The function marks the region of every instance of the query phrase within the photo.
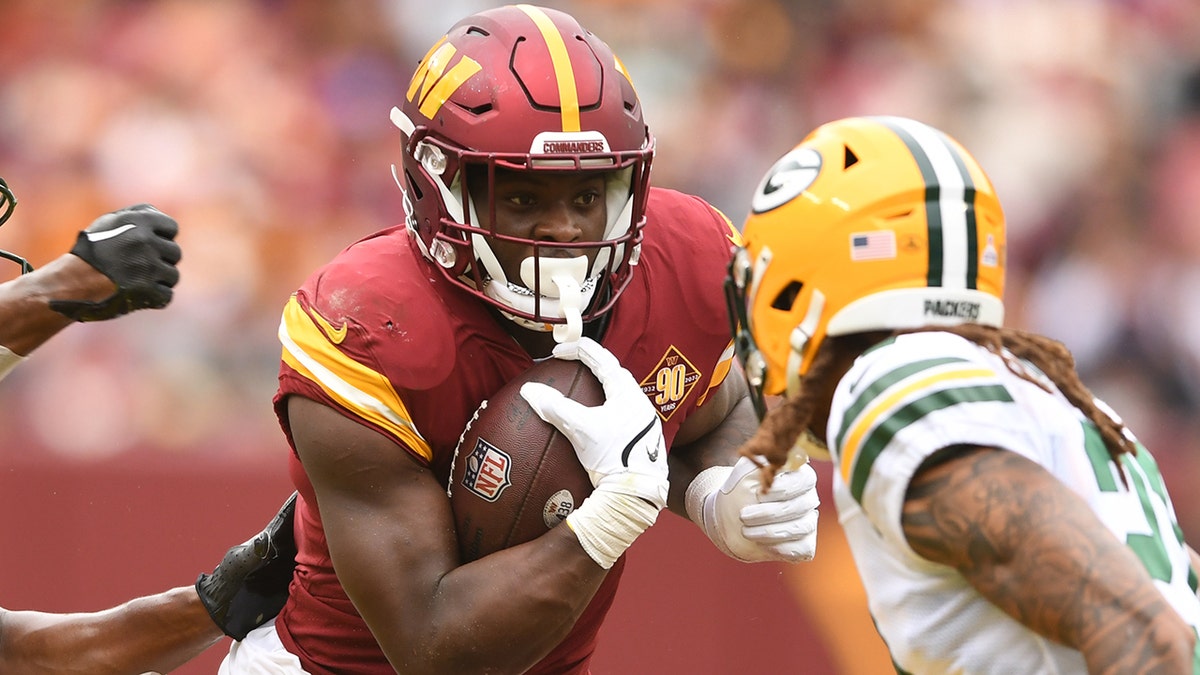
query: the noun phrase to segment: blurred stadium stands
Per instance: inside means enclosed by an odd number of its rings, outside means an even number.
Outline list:
[[[93,609],[192,580],[229,546],[256,532],[290,488],[271,406],[279,348],[275,335],[282,303],[309,272],[354,239],[400,220],[400,198],[389,174],[399,146],[387,116],[427,47],[461,16],[495,4],[476,0],[102,0],[84,3],[5,0],[0,25],[0,170],[22,202],[0,241],[40,265],[64,250],[95,215],[133,202],[151,201],[182,223],[183,279],[170,309],[68,331],[43,348],[0,389],[0,606],[57,610]],[[851,114],[901,114],[943,127],[973,151],[996,183],[1010,220],[1010,323],[1059,337],[1075,352],[1086,383],[1117,408],[1159,459],[1188,539],[1200,537],[1200,333],[1200,4],[1187,0],[566,0],[556,3],[610,42],[630,70],[659,143],[654,182],[703,195],[738,222],[761,172],[816,124]],[[771,671],[784,662],[807,674],[873,673],[887,664],[868,621],[826,492],[820,560],[797,569],[734,565],[715,555],[680,521],[664,522],[631,552],[632,568],[597,656],[595,673]],[[179,673],[214,673],[220,647]]]

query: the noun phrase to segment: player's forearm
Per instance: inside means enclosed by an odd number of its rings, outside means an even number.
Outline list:
[[[433,596],[419,603],[396,603],[379,592],[392,581],[373,573],[379,566],[334,552],[339,577],[353,602],[367,622],[394,669],[404,673],[495,672],[523,672],[543,658],[568,635],[604,579],[605,571],[586,555],[566,525],[561,524],[534,541],[496,552],[451,570],[437,581]],[[513,574],[513,570],[537,571],[534,576]]]
[[[715,398],[709,401],[685,423],[672,445],[668,458],[670,464],[668,509],[685,518],[689,517],[686,508],[686,490],[703,470],[713,466],[732,466],[739,458],[738,449],[757,430],[758,418],[742,384],[730,387],[723,386],[713,394]],[[739,373],[731,373],[728,378],[741,377]],[[704,428],[697,432],[697,422]]]
[[[459,626],[451,630],[458,645],[448,653],[461,655],[468,651],[475,652],[465,661],[456,662],[467,672],[498,667],[496,672],[522,672],[539,661],[564,640],[590,603],[607,574],[580,549],[580,543],[564,522],[536,540],[520,546],[499,551],[451,572],[441,585],[446,591],[447,607],[456,606],[466,613],[458,613],[449,620]],[[497,583],[504,573],[516,569],[539,570],[537,583],[527,579],[514,584]],[[490,625],[493,631],[482,641],[489,648],[485,649],[461,626]],[[509,612],[504,620],[496,621],[496,609],[512,604],[516,600],[523,611]],[[464,572],[473,579],[462,584]],[[511,652],[502,658],[496,655]]]
[[[0,343],[15,353],[25,356],[70,324],[72,320],[50,308],[49,301],[53,299],[90,300],[102,299],[113,292],[113,283],[81,259],[69,254],[64,255],[35,271],[0,285]]]
[[[1109,532],[1082,500],[1040,467],[1014,452],[979,448],[959,451],[956,458],[918,471],[907,492],[903,521],[906,538],[917,553],[930,560],[956,568],[986,599],[1040,635],[1079,650],[1093,673],[1190,672],[1194,634],[1166,601],[1136,557]]]
[[[90,675],[135,675],[150,671],[169,672],[216,643],[223,635],[219,628],[213,623],[192,587],[188,586],[133,600],[115,608],[93,613],[53,614],[27,611],[5,612],[0,616],[0,671],[8,675],[30,675],[48,673]]]

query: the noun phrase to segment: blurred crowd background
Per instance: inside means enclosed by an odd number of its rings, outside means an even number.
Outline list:
[[[94,0],[88,3],[5,0],[0,6],[0,170],[21,200],[15,216],[0,232],[0,247],[22,253],[39,266],[70,247],[75,233],[99,213],[137,202],[152,202],[181,222],[182,280],[170,309],[68,331],[46,346],[0,388],[0,466],[48,458],[86,468],[133,456],[186,470],[200,460],[280,466],[285,447],[270,408],[279,354],[276,332],[282,304],[308,273],[354,239],[401,220],[399,192],[389,173],[399,158],[398,133],[387,120],[423,53],[461,16],[501,3],[474,0]],[[1188,538],[1200,537],[1200,377],[1200,5],[1190,0],[575,0],[545,3],[569,11],[612,45],[631,73],[658,142],[654,182],[702,195],[739,222],[760,174],[814,125],[850,114],[899,114],[921,119],[949,132],[973,152],[993,178],[1009,219],[1009,323],[1060,338],[1073,350],[1086,383],[1120,412],[1161,463]]]

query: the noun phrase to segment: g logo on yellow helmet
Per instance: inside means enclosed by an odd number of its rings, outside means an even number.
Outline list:
[[[774,164],[761,181],[752,199],[751,208],[754,213],[764,213],[785,204],[806,190],[816,179],[820,172],[822,164],[822,157],[815,149],[805,147],[793,149]]]

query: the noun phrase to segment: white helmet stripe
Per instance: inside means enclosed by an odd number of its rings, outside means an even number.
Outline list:
[[[900,137],[914,157],[926,185],[926,208],[929,233],[929,247],[928,286],[952,289],[975,289],[977,285],[977,235],[975,217],[975,185],[958,151],[941,132],[914,120],[892,117],[877,117],[878,121]]]

